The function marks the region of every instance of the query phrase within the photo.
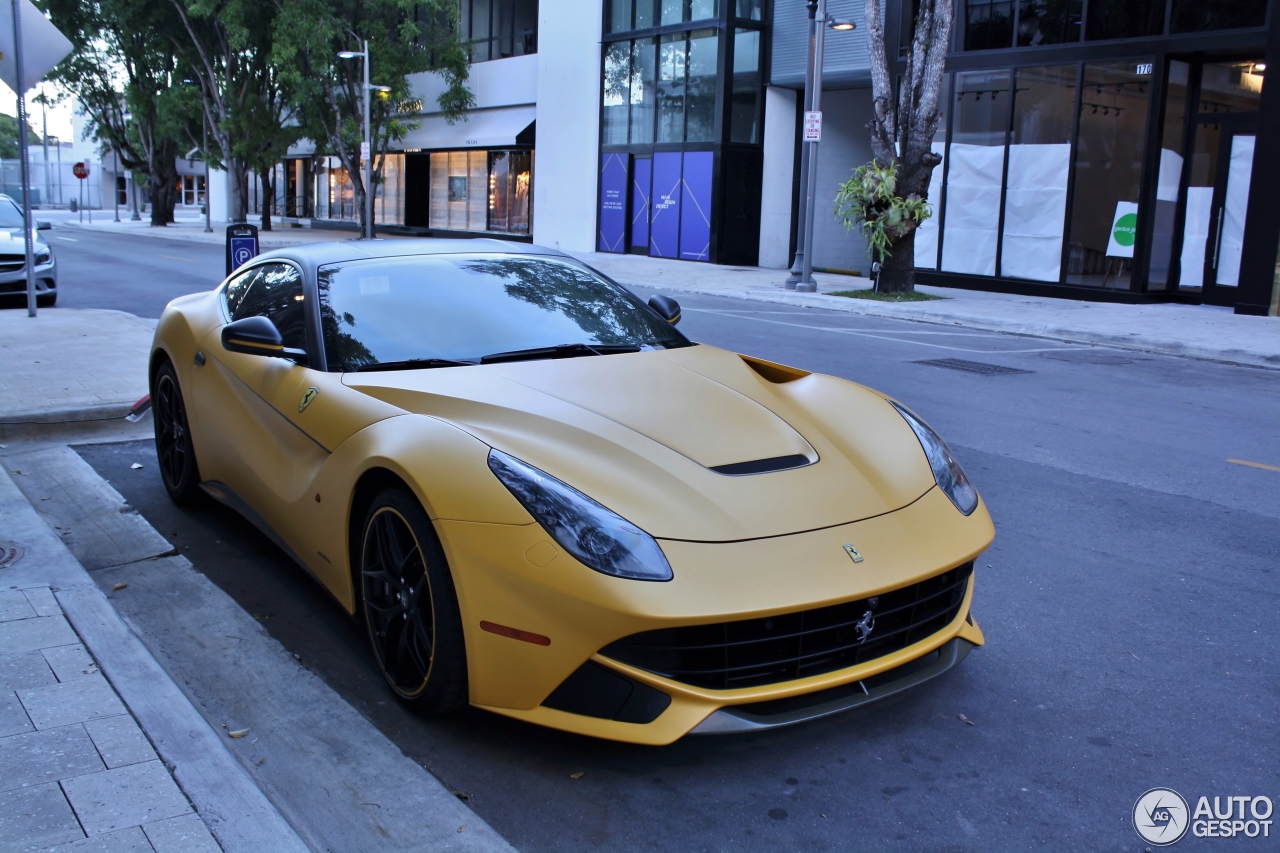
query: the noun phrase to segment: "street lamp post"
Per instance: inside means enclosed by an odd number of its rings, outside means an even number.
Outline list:
[[[799,208],[797,227],[801,238],[798,242],[788,278],[785,283],[786,289],[794,290],[802,277],[804,251],[803,236],[806,232],[806,204],[802,203],[807,199],[809,146],[804,143],[801,154],[800,183],[799,196],[802,202]],[[802,111],[807,112],[812,110],[812,96],[814,80],[814,50],[816,34],[815,25],[815,17],[818,6],[818,0],[808,0],[807,5],[809,16],[809,34],[806,75]]]
[[[204,201],[205,217],[204,233],[212,233],[211,220],[211,176],[207,143],[208,125],[208,114],[202,114],[202,156],[204,161],[205,173]]]
[[[119,167],[119,162],[118,153],[113,147],[112,151],[113,161],[113,180],[111,189],[113,197],[114,222],[120,222],[119,213],[118,183]]]
[[[336,54],[343,59],[363,58],[363,142],[361,150],[361,158],[363,162],[363,180],[365,199],[365,212],[362,239],[373,240],[372,214],[373,208],[372,163],[372,143],[370,125],[370,94],[372,90],[389,91],[391,87],[379,86],[371,86],[369,78],[369,48],[367,40],[362,40],[362,52],[343,51]]]
[[[812,276],[812,255],[819,141],[816,139],[805,143],[808,150],[807,175],[805,190],[805,207],[801,224],[803,231],[803,257],[801,263],[802,271],[800,280],[794,287],[799,292],[816,292],[816,285]],[[828,27],[841,31],[850,31],[856,28],[855,23],[844,21],[829,21],[826,12],[826,0],[819,0],[815,18],[815,30],[812,60],[814,70],[810,111],[821,113],[821,103],[825,33]]]

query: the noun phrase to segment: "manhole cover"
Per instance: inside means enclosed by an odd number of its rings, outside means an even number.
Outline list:
[[[1042,357],[1066,362],[1108,365],[1120,365],[1133,363],[1133,359],[1114,353],[1085,350],[1061,350],[1041,353]]]
[[[950,359],[919,360],[914,363],[985,375],[1000,375],[1033,373],[1034,371],[1015,368],[994,364],[949,358]]]
[[[25,555],[26,551],[24,547],[16,543],[10,541],[0,540],[0,569],[9,567],[16,563]]]

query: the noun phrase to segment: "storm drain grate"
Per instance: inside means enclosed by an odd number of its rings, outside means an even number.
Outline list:
[[[0,569],[6,568],[16,563],[24,556],[26,552],[24,547],[16,543],[10,541],[0,540]]]
[[[1035,371],[1008,367],[994,364],[949,358],[947,359],[919,360],[914,363],[985,375],[1027,374]]]

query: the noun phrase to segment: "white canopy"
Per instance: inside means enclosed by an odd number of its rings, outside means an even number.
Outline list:
[[[450,125],[442,115],[424,117],[420,125],[399,142],[399,147],[406,150],[418,149],[425,150],[436,149],[497,148],[516,144],[516,137],[526,129],[536,119],[536,107],[531,105],[471,111],[467,116],[467,120]]]

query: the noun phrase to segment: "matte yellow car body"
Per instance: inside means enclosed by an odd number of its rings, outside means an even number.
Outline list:
[[[153,365],[166,358],[175,366],[184,395],[201,479],[233,493],[240,509],[268,530],[353,614],[359,607],[351,569],[363,518],[352,517],[361,477],[393,475],[418,497],[438,532],[454,580],[463,621],[471,704],[534,723],[603,738],[650,744],[670,744],[721,707],[793,696],[864,679],[926,654],[957,637],[980,646],[984,636],[969,615],[973,580],[953,624],[912,646],[855,667],[779,684],[728,691],[695,688],[601,657],[599,649],[630,634],[660,628],[764,617],[867,597],[917,582],[972,560],[989,545],[995,532],[984,504],[965,517],[937,487],[918,439],[885,397],[860,385],[700,345],[669,350],[428,370],[347,374],[319,372],[283,359],[227,352],[219,339],[227,319],[220,290],[173,301],[156,330]],[[615,578],[589,569],[561,550],[487,467],[489,449],[494,446],[570,484],[655,537],[673,568],[674,580],[656,583]],[[547,709],[540,703],[589,658],[671,695],[671,707],[644,726]],[[756,476],[724,476],[708,467],[795,453],[819,460],[818,464]],[[550,645],[536,645],[481,630],[481,620],[546,636]],[[843,548],[851,542],[866,559],[855,564]]]

